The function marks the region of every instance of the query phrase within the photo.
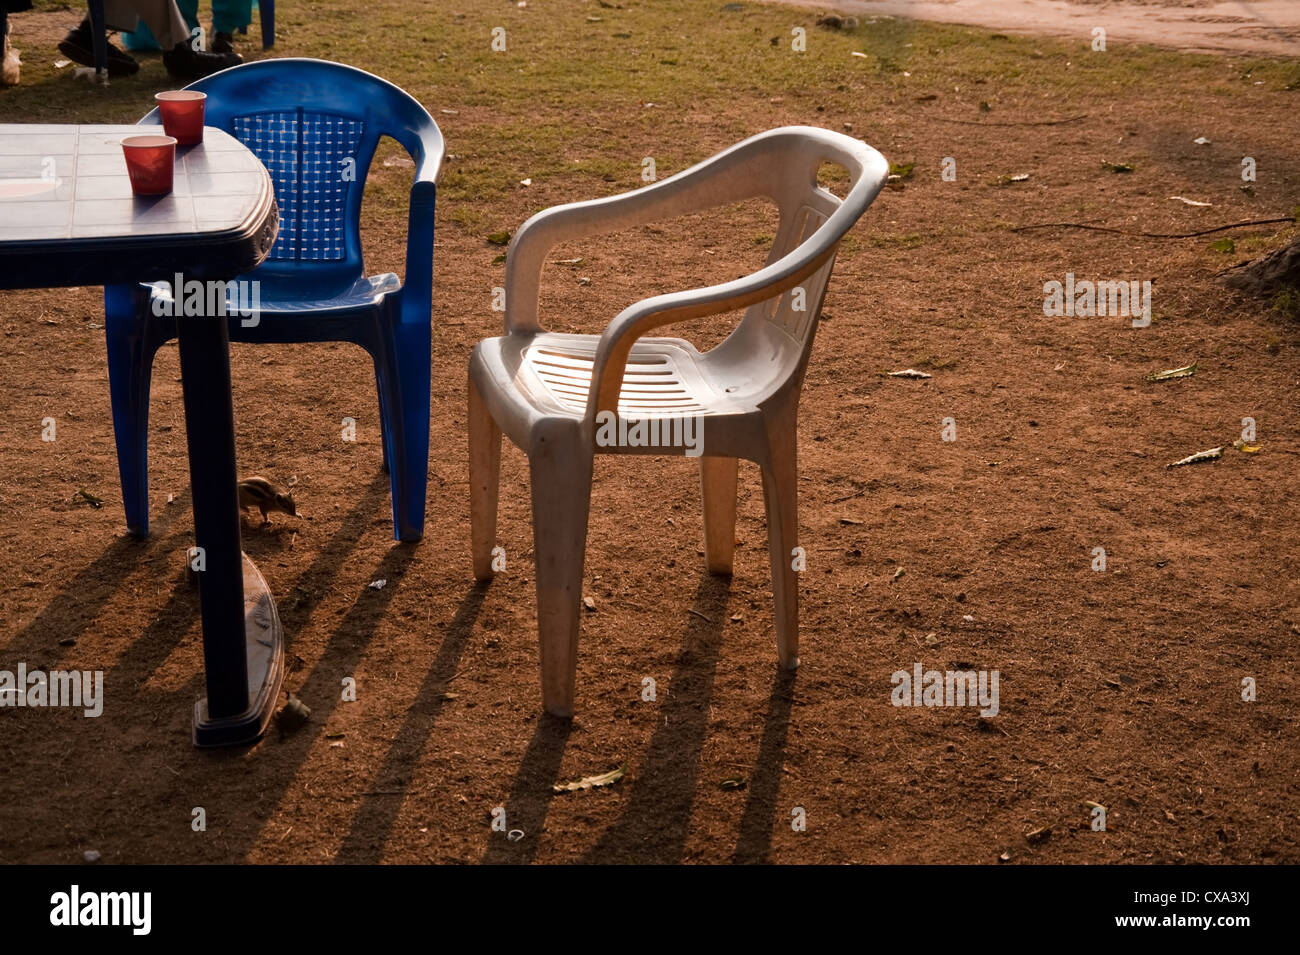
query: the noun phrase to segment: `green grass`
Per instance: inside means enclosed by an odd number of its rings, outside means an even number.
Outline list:
[[[993,119],[1038,119],[1088,111],[1101,99],[1133,86],[1164,90],[1170,105],[1232,99],[1259,89],[1282,90],[1298,76],[1294,62],[1187,55],[1114,43],[1107,53],[1092,53],[1085,37],[1073,42],[866,16],[855,32],[818,29],[814,10],[750,4],[729,12],[719,0],[558,0],[521,9],[503,0],[460,0],[455,5],[372,0],[361,10],[350,0],[320,0],[309,5],[286,3],[278,11],[276,55],[326,57],[376,72],[412,93],[448,130],[448,150],[459,157],[447,165],[441,193],[452,201],[494,202],[518,186],[519,179],[562,180],[572,196],[600,195],[640,186],[640,156],[654,155],[660,179],[755,131],[754,114],[774,100],[816,124],[822,115],[872,116],[888,107],[926,116],[981,118],[980,101],[991,103]],[[0,92],[0,112],[8,122],[132,122],[152,107],[152,93],[170,85],[156,56],[147,59],[140,75],[100,90],[53,68],[54,50],[31,49],[17,16],[17,41],[28,61],[22,86]],[[368,193],[397,200],[409,179],[409,169],[386,169],[378,162]],[[705,113],[686,152],[673,134],[695,110]],[[64,10],[71,26],[81,5],[38,0],[38,11]],[[807,52],[790,49],[794,26],[806,28]],[[506,52],[491,50],[492,28],[506,28]],[[462,212],[453,222],[478,229],[484,217]],[[241,47],[250,57],[262,54],[250,41]],[[873,129],[855,129],[854,134],[873,141]],[[699,144],[701,128],[712,145]]]

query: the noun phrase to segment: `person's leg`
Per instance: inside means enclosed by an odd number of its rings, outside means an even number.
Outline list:
[[[8,11],[0,5],[0,85],[17,85],[20,77],[20,62],[17,51],[12,49],[9,36]]]
[[[252,0],[213,0],[212,4],[213,12],[213,32],[230,33],[250,25],[252,17]]]
[[[58,51],[74,62],[87,67],[94,67],[92,26],[88,15],[58,44]],[[139,21],[128,3],[118,0],[105,0],[105,23],[111,29],[131,31],[135,29]],[[107,42],[107,68],[110,77],[130,76],[139,71],[139,64],[130,56],[112,43]]]
[[[165,37],[153,23],[149,23],[150,28],[155,32],[164,51],[163,62],[169,74],[180,79],[195,80],[243,62],[242,57],[233,52],[207,52],[197,48],[197,36],[193,40],[175,0],[134,0],[142,18],[157,17],[169,32]]]
[[[251,22],[252,12],[252,0],[213,0],[213,39],[211,45],[213,52],[233,52],[233,35],[235,31],[247,27]]]
[[[167,52],[182,43],[189,45],[191,38],[190,29],[180,11],[175,0],[106,0],[106,16],[110,24],[116,24],[108,7],[132,9],[140,21],[144,22],[156,39],[161,49]]]
[[[115,29],[135,31],[138,23],[143,23],[155,37],[163,51],[163,63],[169,74],[182,80],[195,80],[242,62],[242,57],[235,53],[216,54],[194,49],[189,27],[174,0],[105,0],[105,21]],[[90,26],[88,18],[59,44],[59,50],[71,60],[89,66],[94,65]],[[110,43],[108,47],[110,76],[130,75],[138,71],[139,66],[134,59]]]
[[[9,14],[32,9],[29,0],[0,0],[0,86],[19,84],[21,62],[18,51],[12,47],[10,32],[11,28],[8,18]]]

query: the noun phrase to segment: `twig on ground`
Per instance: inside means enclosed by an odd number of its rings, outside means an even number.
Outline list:
[[[1188,233],[1155,233],[1143,231],[1133,231],[1074,222],[1045,223],[1014,227],[1009,231],[1016,232],[1047,228],[1074,228],[1137,237],[1170,238],[1187,238],[1196,237],[1236,228],[1260,225],[1297,222],[1295,217],[1286,217],[1243,221]]]

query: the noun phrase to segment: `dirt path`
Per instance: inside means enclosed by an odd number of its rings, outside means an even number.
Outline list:
[[[1090,37],[1093,27],[1104,27],[1109,42],[1157,44],[1185,51],[1254,53],[1281,56],[1300,56],[1300,3],[1290,0],[1132,0],[1123,3],[1109,0],[828,0],[781,0],[799,6],[869,16],[893,16],[985,27],[1014,33]]]

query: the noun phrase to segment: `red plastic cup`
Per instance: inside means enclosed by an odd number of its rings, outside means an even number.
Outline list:
[[[158,92],[155,97],[166,134],[175,138],[180,145],[186,146],[201,143],[203,139],[205,99],[206,93],[188,90]]]
[[[137,195],[162,195],[172,192],[177,139],[170,136],[153,134],[130,136],[121,141],[133,192]]]

